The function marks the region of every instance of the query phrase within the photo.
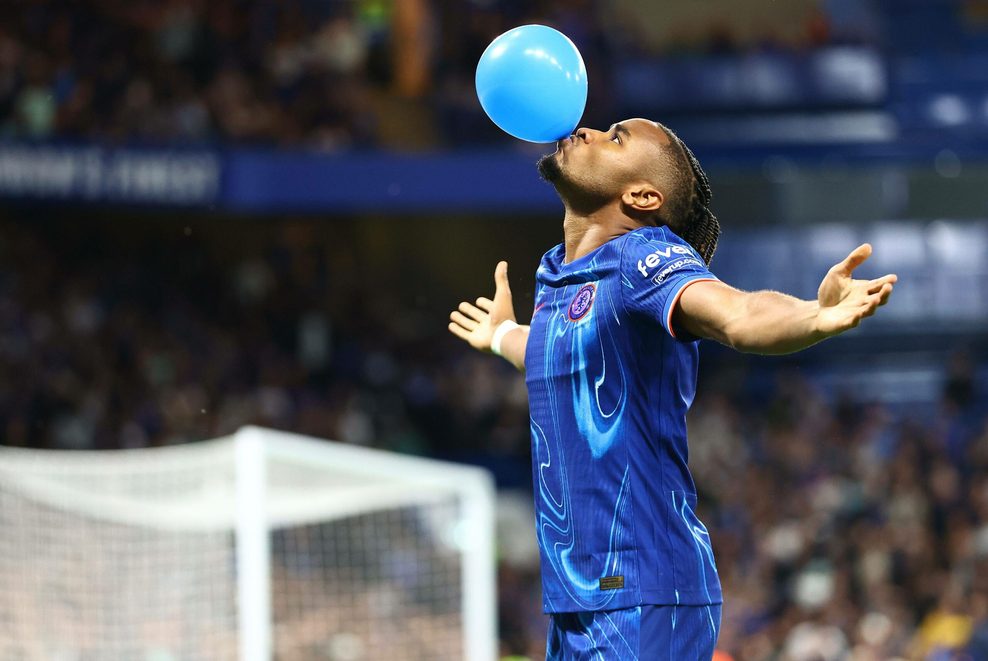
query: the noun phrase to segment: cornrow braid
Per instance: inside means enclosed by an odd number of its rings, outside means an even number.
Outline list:
[[[713,195],[708,178],[695,156],[685,143],[671,130],[663,126],[663,128],[681,151],[681,156],[691,171],[692,186],[689,196],[688,204],[684,205],[682,217],[673,228],[677,233],[701,255],[705,262],[709,265],[716,250],[721,230],[719,222],[709,207]]]

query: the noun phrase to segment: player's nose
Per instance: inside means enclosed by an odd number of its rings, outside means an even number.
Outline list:
[[[589,128],[581,127],[576,130],[575,135],[586,144],[591,144],[602,132]]]

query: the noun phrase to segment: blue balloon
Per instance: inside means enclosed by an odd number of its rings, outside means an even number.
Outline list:
[[[560,32],[547,26],[534,24],[517,27],[497,37],[483,53],[477,67],[475,82],[478,96],[483,109],[496,125],[514,137],[537,143],[553,142],[571,134],[577,126],[584,112],[588,91],[586,69],[579,51],[570,39]]]

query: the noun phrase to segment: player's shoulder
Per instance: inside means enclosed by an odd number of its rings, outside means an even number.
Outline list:
[[[653,260],[675,256],[681,257],[686,256],[699,260],[699,255],[688,243],[666,226],[646,226],[627,233],[622,238],[622,252],[626,263],[636,263],[640,260],[648,260],[650,255],[654,255]]]

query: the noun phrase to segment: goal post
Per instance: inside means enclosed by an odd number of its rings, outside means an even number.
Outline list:
[[[65,658],[262,661],[322,658],[337,661],[388,659],[494,661],[497,649],[495,596],[494,491],[490,475],[482,469],[331,442],[249,426],[229,437],[188,445],[152,449],[85,452],[0,449],[0,661]]]
[[[234,458],[236,469],[236,483],[235,537],[237,552],[237,592],[239,639],[239,661],[270,661],[273,653],[271,599],[271,565],[270,516],[268,511],[267,444],[263,430],[246,427],[234,436]]]

